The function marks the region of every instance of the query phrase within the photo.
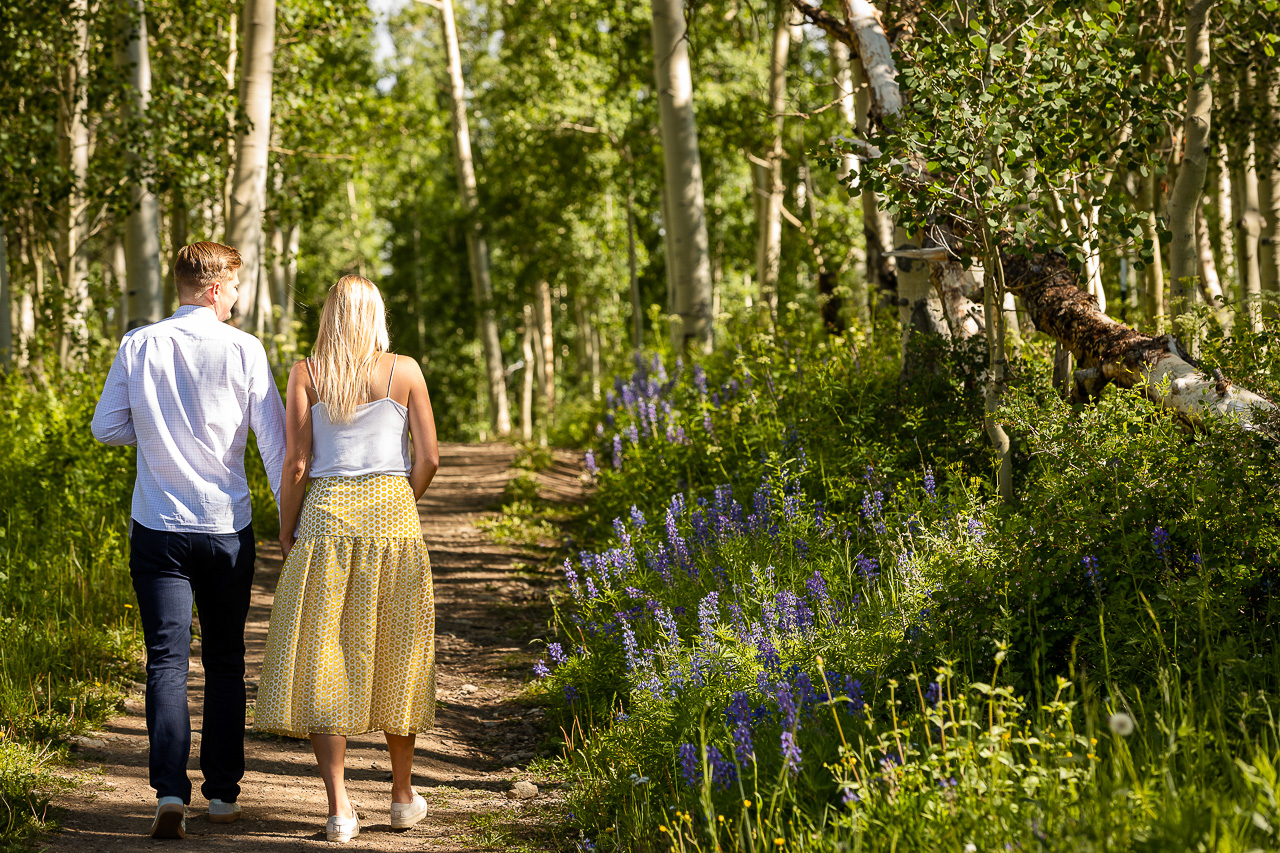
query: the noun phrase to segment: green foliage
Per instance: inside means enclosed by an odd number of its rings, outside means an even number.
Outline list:
[[[49,748],[35,749],[7,739],[0,738],[0,850],[6,853],[29,850],[39,830],[48,828],[48,810],[54,794],[69,787],[68,783],[51,772],[48,767],[51,756]]]
[[[898,387],[897,364],[788,332],[768,341],[752,330],[704,366],[652,364],[615,388],[595,445],[597,549],[565,564],[570,594],[556,599],[557,644],[538,665],[538,694],[550,704],[566,737],[562,769],[574,783],[570,802],[587,849],[993,849],[1009,845],[1046,850],[1266,848],[1277,843],[1274,796],[1280,739],[1272,714],[1280,662],[1273,640],[1280,617],[1274,582],[1280,561],[1274,438],[1217,422],[1192,435],[1137,394],[1108,392],[1096,407],[1067,407],[1046,384],[1046,354],[1037,352],[1016,370],[1004,411],[1025,471],[1013,506],[994,501],[985,454],[975,450],[982,409],[964,383],[975,362],[963,352],[940,353],[938,373]],[[1208,348],[1212,357],[1241,368],[1256,351],[1245,341]],[[1269,357],[1251,362],[1251,376],[1269,389],[1280,376]],[[853,418],[863,399],[876,417]]]

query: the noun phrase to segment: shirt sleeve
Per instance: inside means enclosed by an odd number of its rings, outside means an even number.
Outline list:
[[[126,341],[119,349],[108,374],[91,423],[91,432],[96,439],[108,445],[117,446],[136,446],[137,439],[133,422],[129,394],[129,367]]]
[[[285,453],[284,406],[270,370],[265,351],[259,342],[252,350],[249,378],[249,425],[254,433],[271,488],[278,505]]]

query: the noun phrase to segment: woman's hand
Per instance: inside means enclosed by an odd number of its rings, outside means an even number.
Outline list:
[[[295,543],[295,537],[292,532],[282,532],[279,537],[279,542],[281,547],[283,558],[287,559],[292,548]]]

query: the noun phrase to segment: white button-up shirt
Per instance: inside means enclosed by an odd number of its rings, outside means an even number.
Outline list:
[[[260,340],[218,320],[212,308],[182,305],[170,318],[129,332],[123,339],[108,376],[91,424],[94,437],[108,445],[137,445],[137,474],[132,505],[132,519],[147,528],[176,532],[231,533],[249,526],[252,516],[244,463],[248,429],[253,430],[272,490],[278,502],[285,447],[283,406]]]

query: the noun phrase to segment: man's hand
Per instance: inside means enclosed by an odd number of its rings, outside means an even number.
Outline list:
[[[295,542],[295,538],[292,532],[282,532],[279,537],[279,542],[281,547],[283,558],[287,558]]]

